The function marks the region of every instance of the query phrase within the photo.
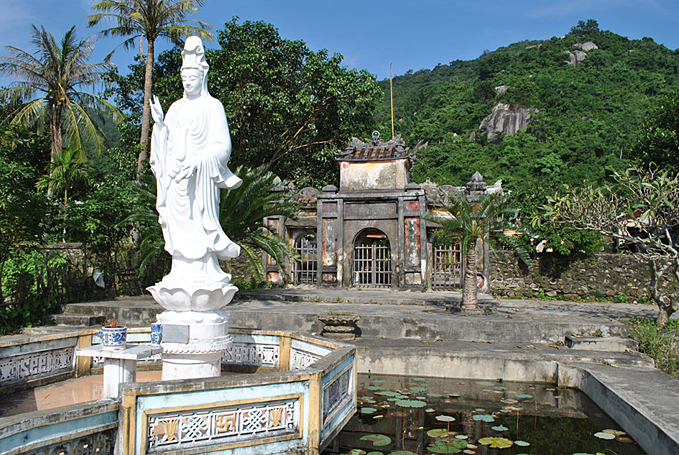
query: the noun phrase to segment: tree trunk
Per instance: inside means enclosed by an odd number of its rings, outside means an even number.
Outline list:
[[[473,239],[469,244],[465,255],[465,270],[462,303],[462,309],[477,309],[478,307],[477,290],[478,292],[477,278],[476,249],[477,239]]]
[[[151,112],[149,103],[151,99],[153,83],[154,44],[154,40],[148,40],[148,46],[145,67],[144,96],[142,121],[140,142],[141,148],[138,159],[137,176],[137,181],[143,173],[145,164],[148,158],[150,122]]]
[[[56,154],[63,150],[63,140],[61,127],[62,109],[60,105],[54,107],[50,123],[51,148],[50,171],[49,170],[50,181],[47,193],[50,197],[53,193],[53,186],[51,182],[52,172],[52,167],[55,160]]]
[[[650,285],[652,297],[658,307],[659,312],[656,321],[657,328],[663,328],[669,320],[670,316],[674,313],[674,309],[671,304],[671,302],[665,302],[666,298],[661,295],[658,289],[660,280],[669,267],[667,265],[659,267],[657,261],[651,258],[650,263],[651,278]]]
[[[0,260],[0,304],[5,302],[4,301],[4,294],[2,286],[2,279],[4,272],[4,266],[6,261],[6,257],[5,257],[1,259]]]
[[[669,307],[670,306],[658,303],[659,311],[658,315],[656,319],[656,324],[659,329],[663,329],[668,322],[671,315],[671,311],[668,311]]]

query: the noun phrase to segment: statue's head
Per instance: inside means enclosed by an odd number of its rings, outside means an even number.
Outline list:
[[[205,58],[205,52],[202,41],[198,36],[189,36],[186,41],[182,54],[182,66],[180,72],[185,95],[187,97],[200,97],[208,95],[207,86],[207,74],[209,66]]]

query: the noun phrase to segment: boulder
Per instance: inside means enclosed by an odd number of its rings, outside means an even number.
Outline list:
[[[573,44],[572,48],[575,50],[584,51],[589,51],[594,49],[598,49],[598,47],[594,42],[590,41],[583,43],[579,43]]]
[[[531,120],[531,114],[538,111],[533,108],[520,108],[516,110],[511,110],[509,105],[504,103],[498,103],[494,108],[492,113],[484,119],[479,126],[479,130],[488,132],[488,140],[492,140],[500,131],[506,135],[513,135],[518,131],[526,128]]]

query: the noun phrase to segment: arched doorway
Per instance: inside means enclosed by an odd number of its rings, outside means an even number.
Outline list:
[[[295,260],[293,264],[293,284],[313,284],[317,282],[317,244],[315,234],[300,235],[295,241],[294,248],[300,256],[300,260]]]
[[[392,265],[390,243],[388,237],[381,231],[377,229],[366,229],[358,233],[354,241],[353,252],[353,268],[352,285],[355,286],[369,288],[388,288],[392,286]]]

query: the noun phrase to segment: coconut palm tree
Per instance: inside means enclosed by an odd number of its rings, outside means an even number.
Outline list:
[[[477,248],[481,242],[487,242],[492,246],[495,240],[499,240],[513,248],[524,262],[530,261],[528,255],[516,238],[505,235],[506,230],[516,230],[515,220],[519,210],[511,207],[508,195],[490,194],[486,193],[479,196],[468,196],[463,192],[454,191],[449,193],[443,190],[444,196],[440,202],[448,217],[427,217],[427,219],[442,226],[436,234],[439,240],[460,242],[465,261],[464,266],[464,277],[462,303],[462,309],[478,309],[477,259]]]
[[[138,38],[140,55],[145,62],[144,99],[140,143],[142,147],[138,160],[137,175],[141,174],[145,162],[148,158],[148,149],[147,145],[150,128],[150,104],[153,81],[152,74],[155,55],[155,43],[158,38],[167,38],[176,44],[180,44],[180,39],[194,34],[206,40],[213,40],[213,35],[208,30],[213,27],[205,22],[193,21],[198,25],[188,25],[187,15],[195,12],[204,4],[204,0],[108,0],[99,2],[91,7],[99,13],[88,16],[89,26],[94,26],[104,19],[116,25],[101,32],[102,36],[112,36],[129,37],[121,44],[126,48],[133,48]],[[147,45],[147,50],[145,60],[142,54],[142,42],[145,38]]]
[[[8,88],[0,90],[0,98],[6,102],[18,103],[19,107],[9,116],[12,122],[41,128],[48,124],[51,138],[51,162],[63,149],[65,136],[67,144],[75,149],[84,150],[86,145],[93,146],[98,152],[104,147],[103,135],[90,114],[111,115],[116,122],[120,117],[120,112],[110,103],[104,99],[81,90],[96,85],[109,66],[105,63],[92,64],[87,61],[94,47],[91,38],[78,40],[74,26],[69,30],[59,43],[44,27],[37,28],[33,24],[32,43],[38,50],[33,54],[11,46],[5,47],[10,56],[0,57],[0,71],[16,79]],[[36,97],[36,93],[41,93],[43,97]]]

